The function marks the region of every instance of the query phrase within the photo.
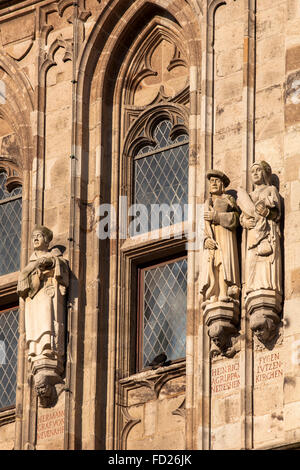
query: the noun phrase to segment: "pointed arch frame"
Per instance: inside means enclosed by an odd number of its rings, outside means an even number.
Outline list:
[[[105,200],[117,207],[119,192],[119,181],[115,181],[111,192],[104,188],[111,184],[106,175],[119,175],[119,148],[107,149],[105,130],[109,127],[115,130],[119,124],[119,116],[106,116],[109,103],[120,106],[121,82],[112,71],[120,69],[120,56],[126,52],[123,48],[125,38],[130,36],[136,25],[145,25],[146,19],[157,14],[171,16],[181,29],[188,52],[188,64],[190,72],[190,103],[189,130],[191,146],[190,172],[191,204],[195,215],[196,163],[201,143],[198,130],[201,102],[201,36],[199,6],[195,0],[187,2],[183,0],[175,3],[159,0],[137,0],[130,5],[124,0],[113,0],[103,8],[83,50],[81,50],[78,59],[76,92],[77,102],[75,116],[74,148],[77,152],[74,170],[74,202],[82,193],[82,183],[81,176],[88,170],[95,176],[90,187],[92,200],[95,207]],[[89,416],[90,436],[90,446],[103,446],[98,435],[104,429],[106,437],[105,446],[109,450],[115,447],[114,393],[116,366],[114,339],[107,347],[108,358],[105,366],[107,373],[105,377],[108,393],[102,404],[105,414],[98,408]],[[95,397],[106,388],[99,386],[100,368],[104,366],[97,336],[102,326],[107,327],[107,338],[115,338],[117,307],[117,292],[112,293],[109,318],[102,324],[101,298],[102,290],[98,288],[94,294],[93,331],[89,345],[90,355],[97,358],[93,376],[90,383]],[[72,397],[68,397],[66,405],[67,416],[72,414],[68,411],[82,401],[82,385],[80,381],[76,361],[82,350],[78,335],[78,326],[83,320],[84,310],[77,307],[72,311],[72,322],[69,326],[71,339],[68,350],[74,359],[68,370],[68,379],[74,391]],[[188,327],[189,345],[187,349],[188,362],[191,366],[187,372],[189,385],[191,391],[187,401],[189,409],[187,448],[192,448],[193,432],[193,365],[192,359],[196,347],[194,333],[199,322],[195,312],[196,286],[192,283],[191,300],[188,306],[190,321]],[[100,255],[102,246],[95,234],[91,234],[90,244],[96,254],[93,259],[93,271],[97,280],[102,269]],[[118,247],[115,240],[110,241],[110,278],[117,282],[118,256]],[[66,429],[65,448],[76,448],[76,430],[80,424],[72,419]],[[80,223],[83,213],[74,203],[73,210],[75,240],[81,240]],[[80,264],[80,256],[74,245],[73,258],[73,265],[76,277]],[[196,276],[197,264],[193,258],[190,263],[190,276],[193,280]],[[98,426],[101,419],[105,421],[105,429]],[[87,114],[87,103],[91,111]]]

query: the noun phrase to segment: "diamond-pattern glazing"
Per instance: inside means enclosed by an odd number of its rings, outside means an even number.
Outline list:
[[[144,204],[149,215],[148,220],[141,220],[141,228],[140,233],[142,233],[159,228],[168,226],[174,223],[177,223],[187,219],[187,214],[184,214],[184,205],[188,203],[188,144],[184,144],[177,147],[165,150],[135,161],[135,176],[134,180],[135,186],[135,204]],[[156,220],[155,215],[157,215],[158,207],[153,207],[153,205],[160,205],[165,204],[170,207],[170,214],[166,211],[160,215],[160,220]],[[179,205],[175,219],[172,209],[173,205]]]
[[[158,354],[165,352],[169,361],[185,357],[186,337],[186,299],[187,283],[186,279],[187,271],[187,259],[180,260],[156,267],[144,270],[144,286],[143,309],[144,318],[143,331],[143,367],[147,366]]]
[[[1,229],[0,246],[0,276],[13,272],[18,271],[20,266],[21,227],[22,205],[21,193],[22,188],[16,188],[9,194],[5,188],[6,177],[6,173],[0,173],[0,225]],[[14,197],[20,195],[19,198],[11,200],[10,198]]]
[[[3,408],[14,405],[16,398],[16,384],[17,362],[17,349],[19,332],[18,334],[19,308],[14,308],[0,314],[0,409]]]

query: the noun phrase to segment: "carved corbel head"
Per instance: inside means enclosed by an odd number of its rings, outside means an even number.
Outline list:
[[[208,329],[208,333],[213,343],[213,347],[211,349],[211,355],[224,355],[226,356],[229,351],[232,347],[232,336],[237,334],[237,330],[234,325],[229,322],[220,321],[216,321],[210,325]]]
[[[279,319],[277,315],[268,315],[264,313],[260,312],[254,312],[250,318],[250,327],[257,339],[265,345],[270,344],[277,337],[278,333],[278,327]]]
[[[59,383],[62,383],[62,379],[56,374],[46,374],[43,372],[38,372],[34,377],[34,387],[36,392],[39,399],[39,403],[42,408],[47,408],[55,405],[58,397],[55,385]]]

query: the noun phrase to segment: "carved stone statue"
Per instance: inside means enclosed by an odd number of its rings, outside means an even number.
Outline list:
[[[205,201],[204,210],[204,219],[205,227],[203,265],[203,279],[199,290],[203,296],[204,313],[209,330],[209,334],[212,338],[211,328],[214,323],[213,330],[221,333],[219,342],[214,334],[214,342],[219,345],[220,353],[224,351],[229,343],[228,337],[224,339],[224,333],[228,335],[236,331],[234,326],[238,321],[238,311],[240,286],[238,257],[236,237],[236,228],[239,223],[239,217],[238,208],[234,199],[231,195],[225,193],[225,189],[231,181],[223,172],[216,170],[209,170],[207,174],[210,197]],[[216,329],[215,323],[223,320],[222,328]],[[228,322],[228,328],[224,327],[224,322]]]
[[[272,171],[270,165],[264,161],[253,163],[251,170],[251,175],[254,189],[249,195],[241,188],[238,193],[238,202],[242,210],[240,220],[241,224],[247,231],[246,273],[245,280],[246,308],[250,316],[250,326],[260,341],[266,344],[274,338],[280,318],[282,294],[282,275],[279,220],[281,216],[281,209],[280,198],[277,188],[271,184]]]
[[[66,291],[69,281],[69,267],[58,248],[49,249],[49,245],[53,237],[52,231],[43,226],[36,226],[33,231],[32,236],[34,251],[27,265],[20,274],[18,282],[18,294],[25,300],[25,324],[26,342],[28,349],[28,358],[31,364],[31,368],[34,375],[42,371],[44,376],[51,375],[51,384],[55,383],[55,375],[57,379],[57,383],[61,381],[60,377],[64,369],[66,308],[65,301]]]
[[[225,188],[229,185],[230,181],[226,175],[220,171],[216,170],[211,170],[206,173],[209,180],[209,187],[210,197],[205,201],[204,210],[205,229],[204,246],[204,266],[206,267],[204,277],[204,281],[201,287],[201,291],[206,303],[219,301],[224,302],[229,302],[233,300],[237,300],[239,292],[239,269],[236,236],[235,230],[239,223],[239,219],[238,208],[234,199],[231,195],[225,193]]]

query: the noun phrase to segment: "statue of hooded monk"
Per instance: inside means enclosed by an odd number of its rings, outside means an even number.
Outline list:
[[[36,226],[33,231],[32,238],[34,248],[34,252],[31,256],[28,264],[19,275],[17,293],[25,300],[25,329],[29,360],[33,363],[41,359],[50,359],[57,363],[58,370],[62,369],[65,351],[65,313],[66,309],[65,302],[66,291],[69,281],[69,269],[67,261],[63,258],[62,254],[58,248],[49,249],[49,245],[53,237],[52,231],[44,226]]]

